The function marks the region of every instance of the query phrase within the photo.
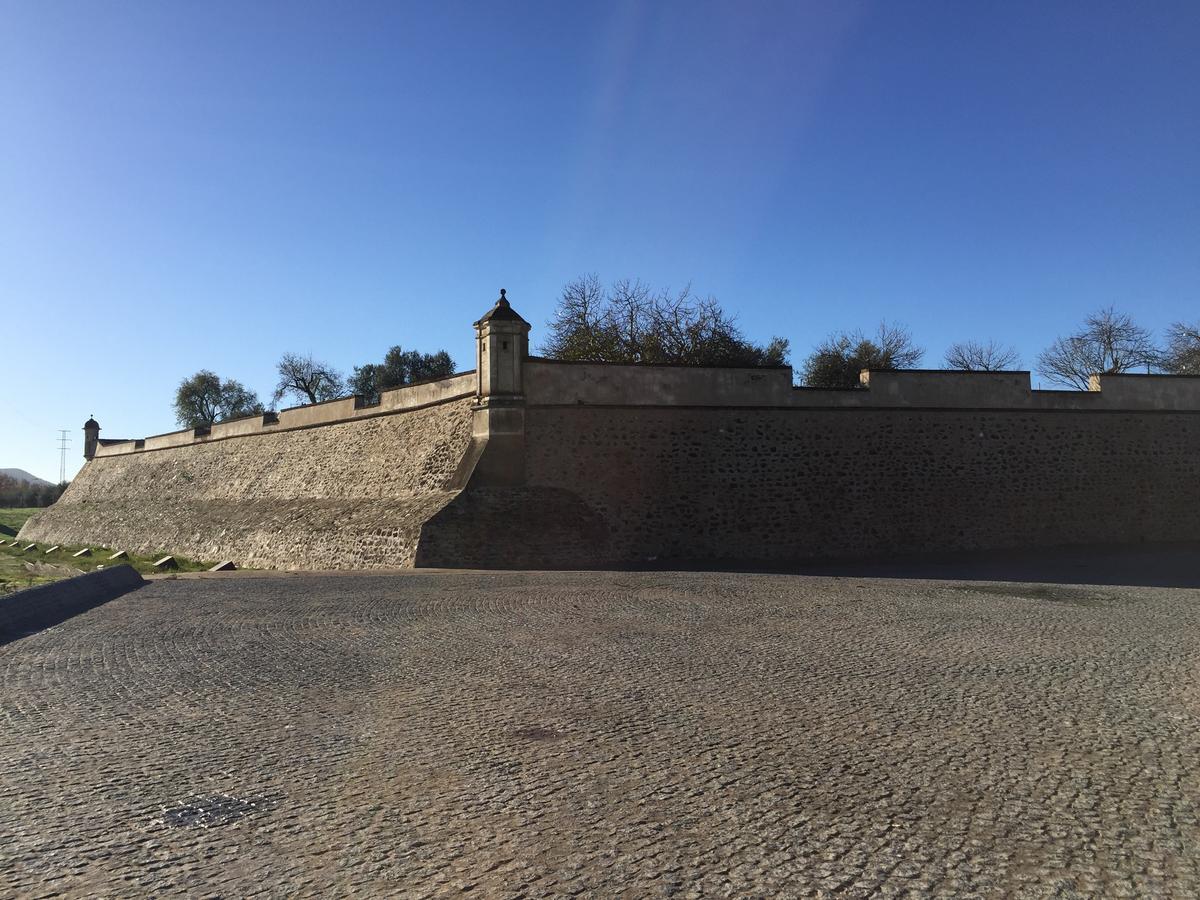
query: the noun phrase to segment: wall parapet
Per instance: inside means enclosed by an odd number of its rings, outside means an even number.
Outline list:
[[[1147,375],[1092,375],[1088,391],[1034,390],[1029,371],[969,372],[950,370],[862,370],[859,388],[835,390],[794,386],[791,367],[712,367],[560,361],[531,356],[528,349],[529,324],[514,311],[502,291],[499,301],[475,324],[477,368],[448,377],[382,391],[378,403],[369,404],[354,396],[133,440],[98,439],[99,426],[92,420],[85,424],[85,457],[105,457],[186,446],[203,442],[327,425],[401,412],[474,396],[479,413],[475,435],[484,442],[504,419],[503,434],[518,434],[520,410],[526,407],[591,406],[836,409],[875,408],[997,409],[1043,411],[1200,411],[1200,376]],[[507,408],[507,412],[484,412],[491,406]]]
[[[790,367],[722,368],[606,363],[571,363],[531,358],[525,361],[525,395],[530,405],[747,405],[760,406],[789,405],[792,387],[792,376]]]
[[[947,370],[864,370],[860,375],[861,387],[853,389],[827,389],[793,386],[789,368],[712,368],[601,363],[569,363],[531,358],[525,363],[525,395],[530,406],[630,406],[906,408],[1154,411],[1200,411],[1200,377],[1128,374],[1093,376],[1090,391],[1033,390],[1030,371],[970,372]]]
[[[524,401],[532,406],[644,406],[819,408],[910,408],[1121,411],[1200,411],[1200,376],[1129,374],[1092,376],[1089,391],[1033,389],[1029,371],[971,372],[940,370],[863,370],[860,388],[839,390],[794,386],[788,367],[730,368],[562,362],[529,357],[523,361]],[[353,396],[217,423],[207,428],[188,429],[129,440],[99,440],[94,455],[104,457],[184,446],[208,441],[319,426],[408,411],[477,395],[477,376],[474,370],[444,378],[382,391],[379,403],[367,404]]]
[[[188,429],[151,436],[142,439],[118,441],[100,441],[95,451],[95,457],[105,457],[184,446],[229,438],[271,433],[334,424],[382,415],[401,413],[474,396],[476,383],[474,371],[467,371],[442,379],[407,385],[383,391],[378,404],[364,404],[362,398],[353,396],[216,423],[206,428]]]

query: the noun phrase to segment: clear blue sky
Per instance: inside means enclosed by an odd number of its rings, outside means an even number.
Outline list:
[[[935,367],[951,340],[989,336],[1017,345],[1028,367],[1044,345],[1098,307],[1115,303],[1154,328],[1200,317],[1200,3],[1010,2],[445,3],[75,2],[0,0],[0,313],[5,363],[0,402],[0,463],[57,479],[56,428],[71,428],[70,476],[81,462],[81,423],[94,412],[108,437],[135,437],[174,429],[171,400],[179,379],[206,367],[269,395],[273,363],[284,350],[310,351],[344,369],[380,358],[388,346],[449,350],[463,369],[472,365],[471,324],[503,288],[538,336],[563,282],[588,271],[715,294],[752,338],[789,337],[795,363],[828,331],[894,320],[909,324]]]

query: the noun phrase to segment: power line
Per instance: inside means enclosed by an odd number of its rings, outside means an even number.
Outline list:
[[[69,434],[70,430],[62,428],[59,432],[60,436],[58,445],[60,450],[60,472],[59,485],[66,481],[65,475],[66,469],[66,457],[68,446],[70,442]]]

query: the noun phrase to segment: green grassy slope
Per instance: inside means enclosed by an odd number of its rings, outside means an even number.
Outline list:
[[[116,550],[92,546],[92,555],[78,558],[73,555],[83,548],[76,546],[64,546],[51,553],[45,553],[51,546],[42,542],[34,549],[26,551],[29,542],[23,541],[13,547],[14,536],[0,532],[0,541],[5,542],[0,548],[0,594],[57,580],[101,567],[128,563],[143,574],[162,572],[154,567],[153,563],[167,554],[157,553],[147,555],[131,554],[119,560],[108,560]],[[24,522],[36,509],[0,508],[0,525],[6,526],[16,532]],[[212,563],[176,557],[177,567],[174,571],[201,571],[211,567]]]

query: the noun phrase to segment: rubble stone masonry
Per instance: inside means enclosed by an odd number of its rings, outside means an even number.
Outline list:
[[[100,441],[97,422],[86,423],[91,459],[57,503],[26,522],[21,539],[152,551],[259,566],[314,569],[416,566],[585,568],[673,561],[758,563],[913,552],[1200,540],[1200,378],[1143,375],[1095,376],[1089,391],[1031,391],[1029,372],[969,373],[937,371],[863,372],[861,389],[838,391],[793,388],[789,369],[724,369],[557,363],[528,356],[528,325],[503,298],[476,324],[478,370],[386,392],[376,407],[352,398],[142,440]]]
[[[1200,413],[1138,413],[925,409],[744,409],[547,407],[528,410],[526,421],[527,470],[530,487],[571,489],[606,527],[607,555],[615,561],[659,559],[768,561],[897,552],[1194,539],[1200,536]]]
[[[460,399],[416,410],[312,427],[97,458],[87,463],[58,503],[31,519],[22,531],[41,541],[53,534],[55,542],[109,546],[134,551],[158,550],[201,559],[231,559],[242,565],[307,569],[411,566],[422,523],[455,495],[445,487],[464,455],[471,436],[471,401]]]

